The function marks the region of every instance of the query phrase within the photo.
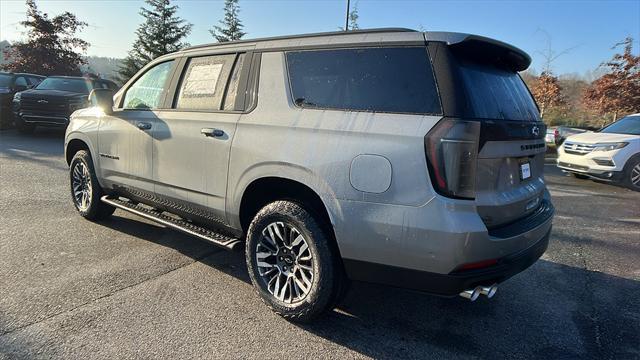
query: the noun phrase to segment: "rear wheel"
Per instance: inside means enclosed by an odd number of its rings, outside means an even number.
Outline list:
[[[626,186],[632,190],[640,191],[640,157],[636,157],[635,159],[631,159],[627,165],[624,174],[624,182]]]
[[[287,319],[299,322],[307,322],[335,306],[344,292],[346,281],[339,257],[326,230],[321,226],[321,222],[302,206],[291,201],[275,201],[261,209],[251,223],[247,234],[246,247],[246,260],[250,277],[254,287],[261,298],[273,311]]]
[[[97,180],[90,154],[85,150],[80,150],[74,156],[70,165],[70,186],[72,198],[74,205],[81,216],[90,220],[97,220],[105,218],[113,214],[115,208],[104,203],[100,200],[104,193]]]

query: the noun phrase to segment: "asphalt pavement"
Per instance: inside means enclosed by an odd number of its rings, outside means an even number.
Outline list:
[[[69,195],[67,167],[63,159],[63,134],[58,131],[39,131],[26,137],[13,131],[0,131],[0,358],[128,359],[235,358],[451,358],[640,359],[640,194],[615,185],[574,178],[557,170],[551,161],[545,166],[546,180],[557,210],[549,250],[534,266],[501,285],[496,297],[471,303],[461,298],[445,299],[387,287],[355,283],[341,306],[313,325],[299,326],[283,320],[267,309],[252,291],[241,253],[230,253],[190,237],[143,220],[119,210],[108,220],[96,224],[82,219],[75,212]]]

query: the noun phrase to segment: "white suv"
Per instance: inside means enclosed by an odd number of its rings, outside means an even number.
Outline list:
[[[606,127],[598,132],[591,132],[579,134],[568,137],[561,147],[559,147],[557,165],[562,169],[572,173],[579,178],[591,177],[621,183],[633,190],[640,191],[640,113],[627,116]]]

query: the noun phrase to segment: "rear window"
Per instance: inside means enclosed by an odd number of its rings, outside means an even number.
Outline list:
[[[530,93],[519,75],[515,72],[484,64],[464,61],[460,61],[458,67],[467,101],[467,112],[466,117],[484,119],[527,121],[540,121],[538,110]]]
[[[286,56],[292,93],[295,104],[301,107],[309,108],[334,109],[375,112],[441,114],[441,109],[433,73],[425,47],[399,47],[397,48],[373,48],[299,51],[287,52]]]

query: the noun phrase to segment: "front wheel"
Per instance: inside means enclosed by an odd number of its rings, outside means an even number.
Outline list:
[[[105,194],[97,180],[90,154],[84,150],[80,150],[74,156],[70,165],[70,184],[72,199],[75,207],[81,216],[90,220],[97,220],[105,218],[113,214],[116,208],[104,203],[99,199]]]
[[[636,156],[636,159],[631,159],[624,172],[624,182],[627,187],[632,190],[640,191],[640,157]]]
[[[264,302],[276,313],[291,321],[308,322],[334,306],[342,295],[346,280],[339,257],[328,233],[311,213],[299,204],[288,201],[274,201],[260,210],[251,223],[247,234],[246,247],[246,260],[251,280],[255,289]]]

